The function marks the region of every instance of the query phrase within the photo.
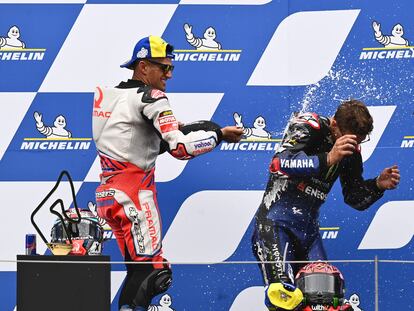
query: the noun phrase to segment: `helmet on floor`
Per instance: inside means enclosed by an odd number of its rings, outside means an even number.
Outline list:
[[[304,305],[311,305],[316,304],[337,307],[343,303],[345,290],[345,283],[341,272],[334,266],[325,262],[314,262],[303,267],[296,275],[296,285],[303,292],[304,298]]]

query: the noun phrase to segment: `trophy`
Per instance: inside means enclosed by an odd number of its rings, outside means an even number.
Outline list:
[[[72,238],[73,232],[69,225],[73,224],[76,225],[80,223],[82,219],[80,211],[77,205],[75,192],[73,183],[72,179],[67,171],[62,171],[59,176],[57,181],[55,185],[52,189],[31,214],[31,222],[34,227],[41,238],[51,252],[55,255],[68,255],[72,251],[73,245]],[[51,213],[58,217],[62,225],[65,234],[67,238],[66,243],[57,241],[58,242],[48,242],[44,235],[40,229],[34,221],[34,217],[56,190],[64,176],[66,176],[70,184],[73,201],[73,209],[76,213],[77,217],[69,217],[66,212],[64,206],[62,199],[58,199],[51,205],[49,209]],[[61,213],[54,210],[55,206],[60,206]],[[68,225],[64,224],[66,219],[66,222]]]

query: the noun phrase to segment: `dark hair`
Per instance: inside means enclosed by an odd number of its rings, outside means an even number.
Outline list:
[[[373,129],[373,119],[364,103],[358,100],[351,99],[343,102],[339,105],[333,119],[337,120],[336,121],[341,132],[346,132],[358,135],[368,135]]]

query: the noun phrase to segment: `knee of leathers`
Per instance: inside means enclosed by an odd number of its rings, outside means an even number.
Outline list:
[[[159,271],[156,278],[154,280],[154,289],[155,295],[161,294],[162,293],[168,290],[172,283],[172,270],[168,268]]]

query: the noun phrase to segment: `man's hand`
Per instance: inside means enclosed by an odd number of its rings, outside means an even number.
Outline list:
[[[223,140],[227,142],[234,143],[238,142],[241,140],[243,132],[243,129],[239,128],[236,126],[226,126],[228,127],[221,128],[221,129],[223,136]]]
[[[377,187],[381,190],[388,190],[395,189],[399,183],[400,181],[400,172],[397,165],[393,165],[395,166],[389,167],[384,169],[378,177],[377,176],[376,183]]]
[[[334,165],[335,164],[339,162],[346,156],[352,155],[355,150],[356,150],[357,146],[357,139],[356,135],[346,134],[337,139],[333,147],[327,156],[327,162],[328,166]]]

